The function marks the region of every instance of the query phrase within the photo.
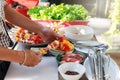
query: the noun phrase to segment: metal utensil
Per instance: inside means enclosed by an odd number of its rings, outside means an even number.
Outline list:
[[[94,61],[93,59],[94,67],[95,79],[95,80],[99,80],[98,75],[97,63],[96,58],[97,60],[97,56],[95,54],[94,57]]]
[[[99,67],[98,65],[99,69],[99,79],[102,80],[103,80],[103,73],[102,70],[103,72],[102,68],[103,70],[102,66],[103,64],[102,59],[102,55],[103,55],[101,50],[100,49],[98,56],[99,62],[98,60],[99,64]]]
[[[103,63],[102,67],[103,79],[104,80],[106,80],[105,75],[105,63],[106,65],[104,55],[102,55],[102,63]]]
[[[107,70],[105,72],[105,76],[104,74],[105,80],[109,80],[110,76],[109,74],[110,66],[110,55],[108,55],[108,59],[107,66]]]
[[[103,55],[103,50],[102,50],[99,48],[94,48],[95,50],[95,54],[96,60],[95,58],[96,62],[96,68],[97,70],[96,71],[98,80],[104,80],[103,77],[103,57],[104,53]]]
[[[92,79],[95,80],[95,72],[94,69],[95,71],[94,66],[93,59],[94,61],[92,54],[90,52],[90,48],[88,51],[88,56],[90,67],[91,71],[90,69],[92,75]]]

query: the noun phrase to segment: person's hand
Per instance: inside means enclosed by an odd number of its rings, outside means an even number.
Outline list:
[[[30,50],[26,50],[24,51],[26,55],[26,59],[24,64],[23,65],[27,66],[31,66],[31,67],[36,65],[41,61],[42,55],[40,52],[35,52]],[[24,57],[25,59],[25,56]]]
[[[43,32],[43,37],[42,38],[45,42],[50,43],[57,39],[57,38],[61,36],[58,34],[50,28],[48,27],[44,27]]]

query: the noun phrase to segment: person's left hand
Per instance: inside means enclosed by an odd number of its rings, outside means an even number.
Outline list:
[[[22,64],[29,67],[33,67],[37,65],[41,62],[42,57],[42,53],[38,52],[36,52],[29,50],[24,50],[24,54],[26,54],[26,60],[24,64]]]

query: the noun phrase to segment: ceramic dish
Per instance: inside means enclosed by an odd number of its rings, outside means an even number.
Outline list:
[[[94,53],[94,49],[97,48],[101,49],[104,53],[108,48],[108,45],[106,45],[97,41],[78,41],[78,42],[74,44],[76,50],[80,51],[78,52],[88,53],[89,52],[93,54]]]
[[[105,68],[104,69],[106,74],[106,71],[108,76],[109,74],[109,80],[120,80],[120,71],[118,66],[115,61],[111,58],[110,59],[110,63],[108,68],[108,58],[105,54],[104,57],[104,58],[106,65],[105,63]],[[86,69],[86,73],[85,73],[87,78],[89,79],[87,80],[96,80],[92,78],[92,75],[90,67],[89,59],[87,57],[85,61],[84,60],[84,65]]]
[[[94,30],[90,27],[89,26],[77,25],[70,25],[72,26],[67,26],[69,27],[65,28],[65,36],[69,39],[73,41],[86,40],[91,40],[92,39],[94,34]]]
[[[49,49],[49,51],[48,52],[53,55],[56,56],[59,54],[65,54],[63,53],[73,52],[74,50],[74,45],[73,44],[69,42],[70,43],[63,44],[60,46],[56,48],[53,48]],[[72,48],[71,49],[71,47],[72,47]]]
[[[48,52],[48,53],[54,55],[52,56],[56,56],[60,54],[64,54],[66,52],[56,50],[50,49]]]
[[[85,54],[88,54],[89,51],[91,54],[94,54],[94,50],[86,47],[75,47],[76,50]]]
[[[103,45],[103,43],[96,41],[88,40],[86,41],[77,41],[76,44],[80,44],[81,45],[94,47]]]
[[[68,53],[64,51],[63,51],[50,49],[48,52],[53,55],[56,56],[59,54],[61,54]],[[70,51],[69,52],[73,52],[74,50],[74,49]]]
[[[71,62],[62,64],[58,67],[58,70],[61,76],[66,80],[78,80],[82,77],[85,72],[85,67],[83,65],[76,63]],[[74,76],[73,74],[74,72]],[[76,73],[78,74],[75,74]]]
[[[81,55],[83,59],[81,60],[79,61],[81,62],[78,62],[82,64],[87,57],[88,55],[83,53],[76,50],[75,50],[70,54],[80,54],[80,57]],[[56,57],[56,58],[58,65],[63,64],[61,62],[62,58],[65,54],[66,53],[62,54],[58,54]],[[73,62],[75,61],[73,60],[72,60]],[[73,57],[74,57],[74,56],[73,55]],[[63,63],[64,63],[64,62],[63,61]],[[66,63],[66,62],[65,61],[65,63]]]

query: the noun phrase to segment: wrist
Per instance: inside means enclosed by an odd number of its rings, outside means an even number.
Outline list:
[[[35,32],[41,36],[42,34],[43,36],[43,31],[44,27],[40,24],[35,22],[37,27],[35,31]]]
[[[24,65],[26,63],[27,57],[27,52],[26,51],[22,51],[24,56],[23,59],[22,63],[20,63],[20,65]]]
[[[24,52],[23,51],[19,51],[17,52],[18,56],[18,61],[16,61],[20,64],[22,64],[24,59]]]
[[[43,25],[36,22],[35,22],[37,27],[35,32],[39,34],[43,34],[44,32],[44,26]]]

